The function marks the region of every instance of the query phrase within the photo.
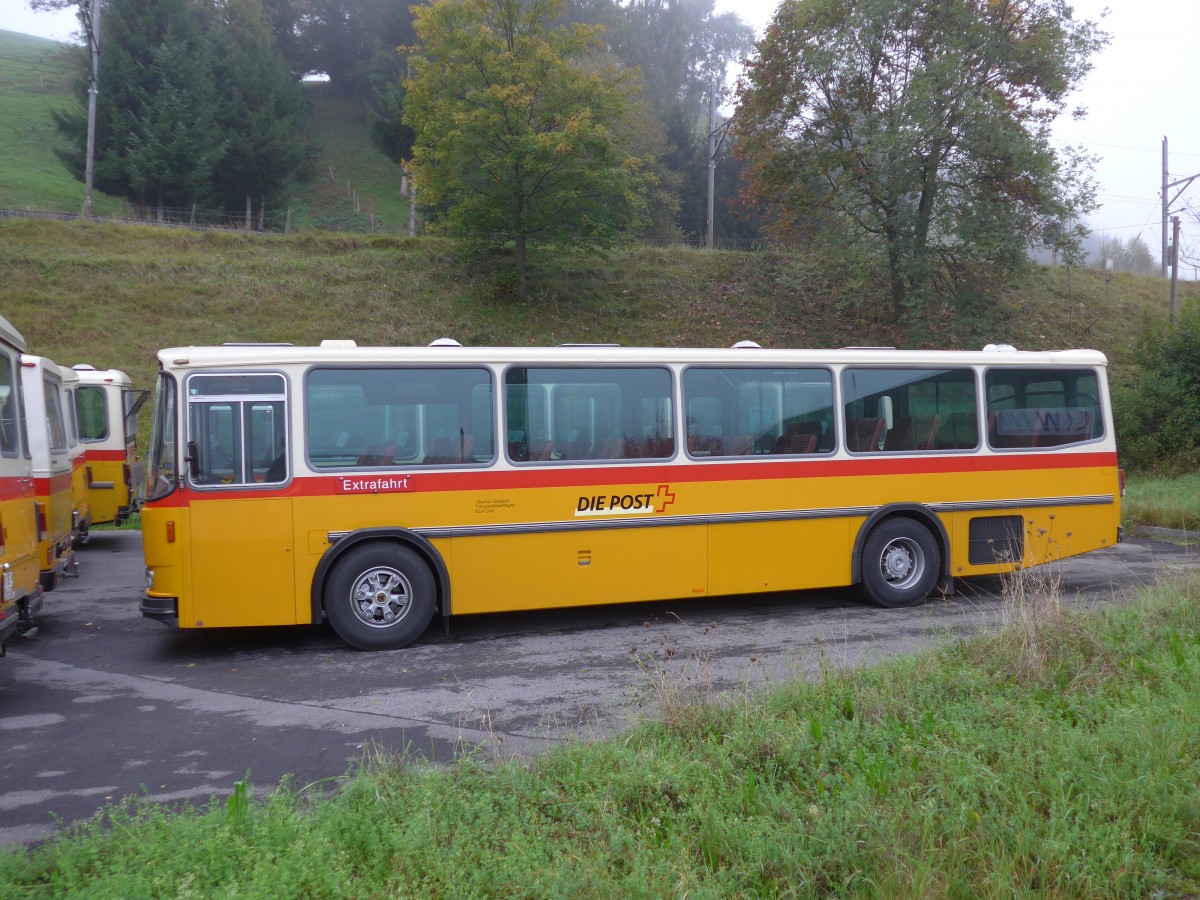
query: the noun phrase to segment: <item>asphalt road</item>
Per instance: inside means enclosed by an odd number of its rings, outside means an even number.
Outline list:
[[[464,751],[492,755],[528,754],[577,736],[604,736],[654,714],[664,690],[748,690],[817,671],[822,664],[855,665],[977,630],[1003,618],[997,579],[960,580],[958,595],[911,609],[885,610],[862,604],[841,590],[462,618],[453,621],[449,638],[437,624],[413,647],[371,654],[349,649],[324,626],[179,632],[139,616],[137,606],[144,579],[139,532],[96,532],[79,554],[82,574],[48,595],[37,635],[13,641],[0,665],[0,844],[31,844],[110,805],[136,797],[157,802],[206,804],[213,796],[224,798],[246,773],[260,795],[288,777],[295,786],[335,786],[355,763],[379,748],[438,762]],[[1122,602],[1138,587],[1180,568],[1200,568],[1200,551],[1152,540],[1139,539],[1038,571],[1051,574],[1070,603]]]

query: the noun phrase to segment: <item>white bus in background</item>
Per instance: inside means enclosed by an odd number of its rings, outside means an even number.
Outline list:
[[[6,319],[0,316],[0,656],[4,653],[5,644],[15,633],[31,629],[33,616],[39,611],[42,599],[37,552],[34,482],[27,440],[21,383],[21,355],[26,346],[23,337]]]
[[[76,545],[87,541],[91,520],[90,503],[85,444],[81,441],[76,412],[76,397],[79,387],[79,376],[74,370],[60,367],[60,372],[63,378],[65,395],[64,413],[72,475],[71,481],[72,501],[72,529]]]
[[[38,545],[38,561],[42,588],[47,591],[54,589],[66,574],[76,574],[73,543],[72,466],[69,443],[67,398],[62,370],[48,358],[26,354],[21,356],[22,385],[24,392],[28,443],[33,469]]]
[[[75,405],[81,440],[86,449],[86,482],[88,487],[91,525],[111,523],[119,525],[139,510],[144,492],[144,472],[137,446],[137,414],[148,395],[148,390],[135,390],[128,374],[115,369],[98,370],[86,363],[73,366],[73,374],[79,378],[79,386],[75,393]]]

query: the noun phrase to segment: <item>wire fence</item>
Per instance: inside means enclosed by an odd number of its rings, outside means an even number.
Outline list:
[[[287,234],[305,230],[331,230],[328,226],[303,227],[294,222],[291,208],[274,210],[261,207],[245,213],[233,213],[196,207],[145,207],[126,204],[118,211],[101,215],[91,215],[39,209],[28,206],[21,208],[6,205],[0,195],[0,218],[29,218],[64,221],[85,221],[200,230],[217,230],[259,233]],[[662,249],[681,247],[706,250],[707,242],[704,236],[679,233],[656,236],[639,235],[630,239],[630,243]],[[748,252],[764,252],[781,248],[765,238],[722,238],[718,236],[714,241],[714,250]],[[364,217],[361,228],[337,228],[350,233],[378,233],[377,219]],[[496,234],[481,234],[474,237],[497,241]],[[393,234],[408,233],[392,230]]]

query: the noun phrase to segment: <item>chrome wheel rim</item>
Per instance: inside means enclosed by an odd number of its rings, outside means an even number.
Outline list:
[[[374,567],[360,574],[355,580],[351,590],[351,607],[357,619],[371,628],[386,628],[396,624],[404,617],[411,605],[412,589],[411,584],[402,572],[390,567]]]
[[[880,557],[880,571],[889,588],[899,591],[909,589],[922,579],[925,569],[925,556],[919,544],[910,538],[905,537],[892,540],[884,547]]]

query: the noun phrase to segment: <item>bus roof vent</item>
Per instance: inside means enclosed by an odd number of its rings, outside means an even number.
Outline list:
[[[1003,343],[1001,344],[988,344],[983,348],[983,352],[989,352],[1006,353],[1017,352],[1015,347],[1013,345]]]
[[[461,343],[452,338],[447,337],[443,337],[434,340],[427,346],[434,347],[462,347]]]
[[[762,349],[761,345],[757,342],[752,340],[739,340],[732,345],[730,349]]]
[[[323,339],[319,346],[323,348],[336,348],[341,349],[357,347],[356,341],[349,339]]]
[[[95,367],[89,364],[80,363],[82,364],[76,364],[72,366],[72,369],[76,371],[95,371]]]

